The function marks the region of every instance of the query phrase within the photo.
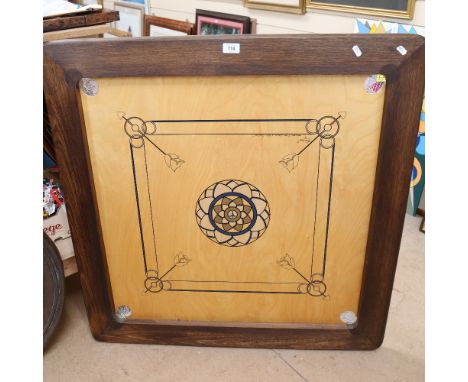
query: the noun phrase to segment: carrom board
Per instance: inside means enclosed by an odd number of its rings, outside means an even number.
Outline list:
[[[45,45],[45,83],[67,196],[72,232],[92,331],[95,338],[106,341],[252,347],[372,349],[382,343],[402,229],[406,197],[422,99],[424,39],[413,36],[334,36],[265,36],[141,39],[112,41],[92,40],[53,43]],[[363,55],[354,54],[356,44]]]

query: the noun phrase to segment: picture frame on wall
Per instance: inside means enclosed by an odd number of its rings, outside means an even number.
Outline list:
[[[146,14],[150,14],[150,6],[151,0],[121,0],[119,1],[125,2],[137,4],[144,5]]]
[[[196,9],[196,35],[217,35],[230,34],[234,35],[251,34],[251,19],[246,16],[236,15],[218,12]]]
[[[143,37],[143,27],[145,11],[145,5],[133,3],[125,1],[116,1],[114,4],[114,10],[119,11],[120,18],[121,19],[115,22],[115,28],[132,34],[132,37]]]
[[[158,37],[169,36],[182,36],[191,35],[195,34],[195,24],[188,22],[182,21],[166,18],[150,15],[145,15],[144,20],[144,36]]]
[[[321,0],[317,1],[313,0],[307,0],[307,7],[310,8],[331,11],[364,14],[370,15],[406,19],[413,20],[416,0]]]
[[[266,10],[282,12],[298,14],[306,14],[306,4],[307,0],[243,0],[244,6],[248,8]]]

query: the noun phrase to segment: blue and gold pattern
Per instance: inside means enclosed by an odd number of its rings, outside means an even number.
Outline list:
[[[213,184],[203,191],[198,200],[196,206],[196,220],[201,231],[211,240],[219,244],[231,247],[237,247],[249,244],[258,239],[266,230],[268,226],[270,218],[270,209],[266,198],[258,188],[244,181],[228,179]]]

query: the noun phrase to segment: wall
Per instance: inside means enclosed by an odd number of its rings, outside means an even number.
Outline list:
[[[278,12],[266,11],[244,8],[242,0],[151,0],[151,13],[162,17],[166,17],[181,20],[188,20],[194,22],[196,8],[236,14],[245,15],[257,19],[257,33],[261,34],[282,33],[353,33],[354,29],[354,18],[359,17],[373,19],[379,19],[378,17],[316,10],[310,8],[305,15],[297,15]],[[418,0],[416,3],[414,19],[410,21],[404,20],[386,18],[387,21],[393,21],[413,24],[417,26],[425,27],[425,22],[424,1]],[[111,8],[114,1],[104,0],[104,5]]]

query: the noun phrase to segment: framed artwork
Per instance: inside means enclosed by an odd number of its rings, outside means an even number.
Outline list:
[[[249,17],[243,16],[210,11],[197,9],[196,12],[196,26],[198,35],[221,35],[230,34],[235,35],[250,34],[251,30],[251,21]]]
[[[155,16],[145,15],[144,20],[144,36],[176,36],[191,35],[195,32],[193,23],[176,20]]]
[[[311,8],[325,10],[363,14],[386,17],[408,19],[413,19],[416,0],[321,0],[317,1],[313,0],[307,0],[307,6]]]
[[[139,4],[144,6],[145,8],[145,12],[146,14],[150,14],[150,0],[121,0],[119,1],[130,3]]]
[[[306,11],[306,0],[244,0],[244,6],[248,8],[267,10],[283,12],[300,14],[304,14]]]
[[[315,349],[374,349],[382,344],[396,268],[424,87],[424,38],[412,35],[354,35],[196,36],[158,39],[58,41],[44,45],[45,93],[67,197],[69,218],[91,331],[101,341],[213,346]],[[357,45],[364,54],[357,58],[352,48]],[[225,46],[238,46],[235,54]],[[187,97],[187,88],[197,97]]]
[[[114,10],[119,11],[120,20],[115,22],[115,28],[123,31],[131,33],[133,37],[139,37],[143,36],[143,24],[145,12],[145,5],[130,2],[122,1],[115,1],[114,4]]]

